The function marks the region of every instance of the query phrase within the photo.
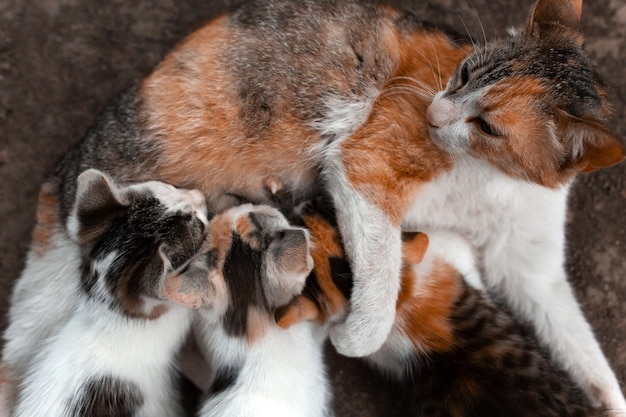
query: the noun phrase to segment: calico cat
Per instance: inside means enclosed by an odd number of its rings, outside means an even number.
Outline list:
[[[401,229],[451,229],[465,236],[475,249],[488,287],[501,296],[517,315],[533,325],[556,358],[595,401],[615,409],[626,409],[620,388],[572,294],[564,273],[564,222],[568,189],[575,175],[618,163],[624,158],[620,142],[604,127],[610,111],[604,86],[583,51],[579,26],[581,0],[539,0],[525,27],[481,47],[456,43],[454,38],[411,15],[383,6],[352,0],[260,0],[247,3],[233,13],[215,19],[180,43],[146,79],[121,94],[104,112],[82,142],[67,155],[43,187],[33,247],[18,287],[27,287],[45,275],[56,278],[59,257],[69,264],[79,262],[65,228],[79,173],[89,167],[112,172],[117,180],[137,182],[154,179],[205,192],[215,212],[237,203],[234,194],[254,202],[265,203],[273,192],[284,190],[307,199],[321,182],[334,200],[340,230],[355,278],[346,318],[334,322],[329,335],[336,348],[345,355],[362,356],[374,352],[384,343],[393,325],[401,271]],[[29,344],[9,342],[14,337],[38,339],[20,321],[18,309],[11,309],[5,359],[12,369],[20,368],[10,348]],[[53,327],[59,303],[30,313],[30,319],[43,328]],[[432,95],[447,82],[445,90]]]
[[[380,350],[366,358],[372,365],[402,382],[412,394],[412,416],[494,417],[567,416],[608,416],[607,412],[593,407],[584,393],[550,358],[533,337],[504,310],[494,303],[483,287],[471,245],[461,236],[448,232],[437,231],[430,233],[413,233],[404,235],[402,280],[394,326],[388,339]],[[351,277],[349,265],[342,255],[341,241],[328,211],[319,209],[324,205],[312,204],[303,209],[302,220],[311,232],[315,267],[302,294],[287,306],[276,311],[277,323],[286,329],[304,319],[320,323],[336,319],[347,305]]]
[[[75,271],[64,271],[69,275],[64,283],[54,281],[39,288],[44,294],[57,291],[72,304],[65,319],[43,340],[36,341],[38,352],[32,356],[22,375],[12,375],[19,383],[13,415],[17,417],[136,416],[181,416],[174,358],[189,329],[192,311],[166,299],[162,287],[166,275],[192,257],[203,241],[207,215],[204,196],[196,190],[183,190],[155,181],[124,186],[116,183],[104,173],[91,168],[78,176],[76,201],[68,220],[69,235],[80,246],[80,265]]]
[[[245,204],[227,210],[212,220],[207,231],[207,237],[200,251],[177,272],[166,277],[165,290],[168,297],[187,306],[199,308],[194,325],[194,332],[200,350],[210,366],[211,374],[202,376],[207,380],[201,384],[210,387],[197,415],[204,417],[298,416],[305,417],[323,417],[329,415],[330,394],[323,359],[322,345],[327,336],[327,328],[311,322],[302,323],[286,331],[275,324],[274,311],[287,305],[293,298],[301,293],[313,264],[308,233],[305,229],[292,227],[277,210],[268,206],[256,206]]]

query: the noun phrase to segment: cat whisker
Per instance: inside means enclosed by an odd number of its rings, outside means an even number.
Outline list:
[[[431,61],[423,52],[419,51],[417,51],[422,58],[427,62],[431,70],[433,77],[434,84],[438,87],[442,84],[441,79],[441,74],[440,67],[438,73],[436,73]],[[439,66],[438,56],[436,56],[437,60],[437,65]],[[436,54],[436,49],[435,52]]]
[[[397,81],[404,80],[409,81],[419,87],[426,92],[434,96],[437,92],[433,87],[420,80],[416,79],[412,77],[404,76],[398,76],[391,78],[388,84],[392,82]],[[409,85],[407,84],[393,84],[389,86],[402,85]]]
[[[377,98],[387,97],[393,95],[406,93],[410,93],[416,95],[430,103],[435,95],[431,93],[426,91],[421,90],[414,86],[404,85],[395,85],[384,89],[380,93]]]
[[[437,76],[436,80],[439,90],[441,91],[444,89],[442,84],[441,69],[440,63],[437,50],[434,45],[432,39],[430,39],[430,41],[431,47],[435,55],[437,66]]]
[[[475,42],[474,38],[471,34],[464,20],[461,15],[458,15],[459,18],[464,27],[467,34],[469,38],[473,48],[471,49],[476,50],[477,50],[479,45]],[[474,66],[478,66],[479,62],[475,61],[473,55],[472,57],[472,52],[471,50],[468,54],[470,63]]]
[[[487,44],[488,41],[486,35],[485,29],[477,9],[474,4],[473,1],[470,0],[470,4],[474,10],[475,14],[481,30],[483,37],[483,45]]]

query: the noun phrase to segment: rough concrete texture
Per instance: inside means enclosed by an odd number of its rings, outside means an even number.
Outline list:
[[[46,175],[71,145],[79,140],[102,106],[121,88],[146,74],[177,41],[210,18],[235,6],[239,2],[224,0],[109,0],[1,0],[0,7],[0,297],[1,330],[6,326],[4,318],[13,281],[22,269],[34,216],[37,190]],[[626,384],[626,305],[623,301],[626,289],[626,164],[579,178],[573,189],[568,227],[568,269],[579,300],[622,384]],[[622,137],[626,136],[626,0],[588,0],[584,6],[582,27],[588,50],[612,89],[616,112],[611,128]],[[533,0],[438,0],[395,0],[394,5],[411,9],[434,22],[445,22],[460,31],[466,30],[478,39],[489,38],[502,34],[505,28],[524,22]],[[402,415],[404,399],[401,389],[373,373],[358,361],[341,358],[329,349],[331,372],[336,391],[337,416],[375,416]]]

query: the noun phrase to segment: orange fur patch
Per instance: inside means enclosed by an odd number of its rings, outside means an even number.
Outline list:
[[[408,264],[417,264],[422,261],[429,244],[429,237],[424,233],[418,233],[412,237],[411,234],[405,232],[403,235],[403,242],[402,251],[404,262]],[[408,239],[404,237],[408,235]]]
[[[230,249],[232,237],[231,230],[231,225],[232,219],[226,216],[218,216],[212,220],[207,231],[207,240],[206,244],[210,247],[207,249],[216,248],[219,250],[217,269],[222,270],[226,256],[226,252]]]
[[[384,211],[398,225],[409,203],[420,185],[450,166],[450,158],[430,141],[425,117],[427,108],[432,101],[432,95],[415,91],[423,88],[415,80],[424,83],[433,91],[441,89],[454,71],[457,65],[466,55],[468,50],[455,47],[445,36],[436,33],[420,32],[399,40],[396,47],[400,52],[400,63],[394,75],[377,99],[366,123],[342,144],[342,158],[349,181],[369,201]]]
[[[243,105],[237,89],[238,83],[223,56],[224,49],[229,47],[233,34],[224,17],[215,20],[192,34],[164,59],[160,66],[143,82],[140,93],[144,104],[143,120],[152,133],[162,154],[157,171],[160,179],[181,186],[201,189],[208,194],[215,195],[225,191],[235,192],[253,200],[261,199],[271,184],[282,186],[301,182],[312,183],[316,174],[307,149],[320,138],[311,128],[301,123],[286,109],[274,109],[281,115],[263,131],[251,131],[239,115]]]
[[[445,352],[453,346],[454,338],[452,328],[448,320],[454,303],[460,295],[459,274],[453,267],[441,261],[435,261],[432,270],[428,276],[421,276],[417,277],[408,264],[403,271],[401,286],[397,304],[396,323],[404,334],[411,340],[418,351],[430,351]]]
[[[500,81],[492,86],[482,98],[482,104],[485,110],[487,120],[503,137],[486,138],[474,132],[470,136],[470,145],[473,151],[512,177],[528,179],[548,187],[557,187],[570,179],[571,173],[562,173],[559,162],[568,151],[556,140],[556,132],[551,129],[551,124],[533,104],[545,89],[540,79],[530,76],[521,76]]]
[[[317,305],[307,297],[299,294],[284,310],[277,312],[276,323],[282,328],[287,329],[293,325],[303,321],[323,321],[320,316],[321,312]]]
[[[317,281],[325,296],[324,305],[325,311],[320,316],[320,321],[325,321],[328,317],[332,317],[343,312],[348,302],[335,284],[332,277],[329,259],[333,257],[340,258],[344,257],[341,241],[338,231],[323,220],[315,217],[308,216],[304,216],[305,223],[311,234],[311,238],[313,245],[311,251]]]
[[[36,216],[36,223],[32,233],[32,249],[35,254],[39,256],[43,255],[50,245],[53,234],[58,230],[58,226],[60,222],[58,217],[59,211],[58,200],[56,196],[58,189],[57,184],[48,183],[44,183],[41,188],[39,194]]]
[[[159,318],[164,314],[168,312],[169,308],[167,305],[163,304],[159,304],[159,305],[153,307],[149,313],[148,312],[147,319],[150,320],[155,320]]]
[[[248,342],[252,344],[256,340],[262,337],[266,332],[269,327],[275,324],[273,317],[269,316],[266,312],[260,310],[254,307],[249,307],[247,320],[247,324],[246,335]]]

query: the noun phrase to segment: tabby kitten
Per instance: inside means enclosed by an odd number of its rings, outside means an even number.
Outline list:
[[[537,343],[534,337],[526,331],[489,297],[482,285],[470,244],[459,235],[440,231],[427,234],[421,233],[406,234],[403,245],[403,273],[394,326],[390,336],[381,349],[365,359],[385,373],[402,381],[412,394],[412,416],[494,417],[567,416],[607,416],[607,412],[592,407],[588,399],[565,372],[556,365]],[[311,231],[315,268],[308,280],[302,295],[277,313],[277,322],[283,327],[293,329],[292,325],[305,319],[321,323],[337,318],[345,306],[350,290],[350,266],[342,256],[341,242],[331,217],[316,204],[305,207],[302,216],[303,222]]]
[[[21,281],[35,281],[43,275],[57,277],[58,255],[68,263],[78,262],[64,226],[74,197],[78,173],[89,167],[115,173],[117,180],[134,182],[155,179],[204,192],[215,211],[236,203],[235,194],[255,202],[266,202],[272,192],[285,189],[299,198],[312,195],[320,178],[337,206],[338,224],[355,277],[347,317],[333,323],[329,336],[337,349],[346,355],[363,356],[378,350],[392,329],[401,273],[401,227],[414,230],[446,228],[465,235],[475,248],[488,286],[510,305],[517,315],[532,323],[553,354],[597,403],[626,409],[620,388],[573,296],[563,269],[564,226],[567,192],[575,174],[613,165],[624,159],[620,143],[604,126],[609,110],[604,87],[582,49],[582,38],[577,28],[581,10],[580,0],[539,0],[526,26],[504,39],[473,49],[414,17],[388,7],[352,0],[260,0],[247,3],[231,14],[217,18],[182,41],[146,79],[124,92],[106,109],[82,142],[65,158],[43,188],[34,243]],[[55,319],[57,307],[53,305],[31,313],[29,318],[45,328]],[[415,93],[415,85],[434,91],[449,80],[446,89],[436,95]],[[12,309],[11,322],[23,313]]]
[[[309,236],[305,229],[292,227],[278,211],[270,207],[245,204],[226,211],[212,220],[207,231],[207,237],[200,251],[177,272],[166,277],[165,290],[169,297],[187,306],[199,307],[194,325],[195,337],[202,353],[212,371],[201,384],[209,387],[198,415],[204,417],[237,417],[280,416],[323,417],[329,415],[330,394],[323,360],[322,345],[327,336],[327,328],[311,322],[302,323],[286,331],[275,324],[274,311],[286,305],[302,291],[307,277],[313,266]]]
[[[67,316],[62,319],[46,338],[36,341],[39,353],[33,354],[23,374],[15,376],[19,383],[13,415],[17,417],[69,417],[102,415],[146,417],[183,415],[179,403],[174,358],[188,331],[191,321],[191,310],[166,300],[163,285],[165,276],[193,256],[202,243],[207,213],[203,195],[195,190],[183,190],[155,181],[125,186],[117,184],[102,172],[91,169],[78,176],[76,201],[68,221],[69,235],[80,247],[80,265],[75,271],[65,271],[68,275],[65,282],[51,281],[29,291],[47,294],[58,292],[68,301]],[[29,305],[14,306],[21,308],[33,307]]]

